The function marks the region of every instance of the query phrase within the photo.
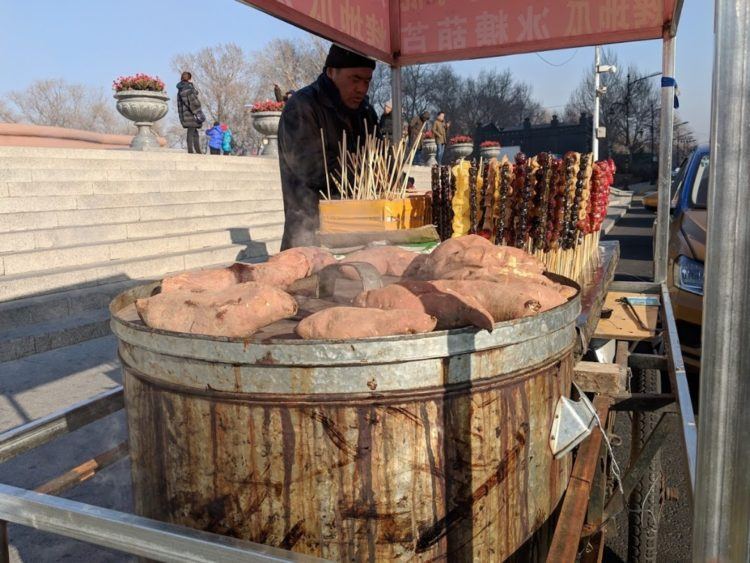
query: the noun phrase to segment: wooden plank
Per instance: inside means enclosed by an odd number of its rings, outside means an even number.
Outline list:
[[[57,495],[74,486],[93,477],[96,473],[118,461],[128,455],[128,442],[123,442],[114,448],[100,454],[36,488],[35,491],[44,494]]]
[[[627,374],[627,370],[623,365],[584,361],[579,361],[574,368],[574,381],[584,392],[600,393],[609,395],[621,393],[626,390]]]
[[[633,309],[618,300],[628,297],[655,297],[644,293],[635,293],[611,291],[607,294],[603,308],[612,310],[612,314],[607,318],[601,318],[594,333],[594,338],[613,339],[636,341],[651,338],[655,336],[658,322],[659,310],[657,306],[634,305]],[[641,323],[647,328],[642,328]]]
[[[599,429],[595,429],[579,448],[568,487],[566,491],[558,522],[548,554],[547,561],[553,563],[575,561],[588,507],[590,491],[594,478],[602,442],[602,434]],[[605,420],[609,411],[610,400],[602,395],[597,395],[594,400],[594,406],[601,421]]]

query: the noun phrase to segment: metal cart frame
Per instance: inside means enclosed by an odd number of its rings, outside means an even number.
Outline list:
[[[694,560],[746,560],[750,549],[750,472],[734,470],[748,460],[748,444],[739,430],[750,427],[750,379],[746,376],[750,363],[749,336],[750,301],[748,261],[750,254],[750,142],[750,5],[744,0],[716,0],[714,84],[711,133],[710,212],[705,290],[700,433],[698,437],[669,294],[666,284],[674,85],[662,86],[661,133],[654,283],[613,283],[612,289],[656,293],[662,298],[661,320],[665,346],[664,355],[618,355],[620,364],[668,371],[672,394],[646,395],[599,393],[594,400],[601,420],[619,410],[648,410],[679,418],[694,503]],[[164,561],[312,561],[317,559],[63,499],[53,496],[128,454],[124,445],[96,457],[43,486],[48,495],[0,484],[0,561],[8,561],[7,521]],[[600,559],[603,525],[623,504],[620,492],[605,500],[601,486],[602,475],[596,464],[602,453],[602,433],[596,431],[580,445],[549,554],[549,561],[573,561],[583,537],[593,548],[584,554],[588,561]],[[0,435],[0,463],[123,408],[121,388]],[[627,494],[666,437],[666,425],[659,423],[623,476],[623,491]],[[674,17],[663,28],[663,75],[673,77],[675,65],[675,38],[682,1],[677,0]],[[400,129],[401,111],[400,68],[392,67],[394,127]],[[269,2],[247,0],[260,6]]]

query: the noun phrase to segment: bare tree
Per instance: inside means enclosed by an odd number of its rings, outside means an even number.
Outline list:
[[[4,100],[0,99],[0,122],[11,123],[18,121],[18,117],[9,105]]]
[[[40,125],[48,125],[106,133],[133,133],[132,125],[118,114],[114,108],[114,101],[101,90],[93,90],[85,85],[68,83],[62,79],[36,80],[24,90],[10,92],[8,98],[14,107],[5,110],[10,115],[14,115],[15,120]]]
[[[299,89],[313,82],[322,71],[330,43],[315,36],[311,35],[302,40],[280,39],[275,39],[269,42],[263,49],[252,56],[252,66],[259,90],[256,94],[259,98],[270,98],[273,94],[273,85],[278,84],[283,91]]]
[[[235,143],[242,149],[248,149],[257,145],[259,138],[252,128],[249,113],[245,106],[255,100],[253,94],[257,88],[257,80],[248,54],[239,46],[233,43],[227,43],[205,48],[193,53],[179,54],[172,59],[171,65],[176,74],[186,70],[192,73],[194,82],[199,94],[203,110],[209,122],[217,121],[227,123],[232,130]],[[172,142],[185,135],[174,122],[169,129]],[[173,96],[173,112],[177,117],[176,97]]]

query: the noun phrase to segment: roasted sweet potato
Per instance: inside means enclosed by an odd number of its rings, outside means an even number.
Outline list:
[[[296,269],[300,275],[300,279],[316,273],[326,266],[336,263],[335,257],[328,251],[324,249],[315,247],[296,247],[281,252],[270,257],[268,261],[269,264],[277,264]]]
[[[550,309],[566,302],[565,298],[553,288],[523,281],[508,281],[504,284],[480,280],[436,280],[431,282],[417,281],[403,281],[399,284],[409,289],[412,293],[423,294],[428,294],[436,290],[446,292],[452,292],[462,296],[474,298],[479,305],[489,312],[496,323],[534,315]]]
[[[541,262],[521,249],[504,246],[496,246],[484,238],[477,235],[469,235],[445,241],[436,247],[416,273],[414,271],[412,277],[425,280],[446,278],[452,271],[469,268],[497,268],[507,273],[515,273],[519,275],[538,275],[544,272],[544,267]]]
[[[341,263],[352,262],[365,262],[374,266],[381,275],[388,275],[401,277],[410,266],[414,260],[418,258],[420,254],[395,246],[377,246],[357,251],[345,257]],[[351,279],[358,279],[357,273],[352,269],[345,269],[344,274]]]
[[[190,271],[164,278],[161,283],[161,292],[166,293],[183,290],[202,291],[215,291],[225,289],[239,283],[241,276],[241,269],[238,267],[246,265],[236,264],[231,267],[226,268],[202,270]]]
[[[470,326],[474,326],[491,331],[493,327],[493,319],[489,312],[476,301],[473,297],[456,293],[450,290],[441,290],[432,286],[430,291],[414,293],[403,285],[393,284],[383,288],[361,292],[353,301],[354,305],[361,307],[372,307],[385,310],[403,309],[422,312],[437,318],[437,328],[441,330]]]
[[[200,334],[213,336],[244,337],[251,335],[261,328],[274,322],[296,314],[297,302],[285,292],[277,288],[254,282],[248,282],[234,285],[219,291],[197,290],[180,290],[163,293],[144,299],[138,299],[135,304],[137,312],[146,325],[153,328],[193,334]]]
[[[384,310],[372,308],[346,307],[332,307],[315,313],[304,319],[297,325],[296,332],[302,339],[321,339],[344,340],[383,336],[424,333],[434,330],[437,320],[429,315],[412,310]]]

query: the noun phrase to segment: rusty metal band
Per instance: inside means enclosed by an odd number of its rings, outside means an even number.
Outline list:
[[[574,346],[569,346],[556,357],[538,365],[503,376],[498,376],[475,382],[466,381],[437,387],[413,388],[404,388],[385,392],[377,391],[354,393],[252,393],[219,390],[209,386],[202,388],[190,387],[156,378],[136,369],[130,365],[120,356],[125,374],[125,388],[127,397],[128,378],[133,377],[158,392],[165,392],[200,397],[211,401],[249,405],[269,405],[276,404],[288,407],[303,407],[317,405],[365,406],[382,407],[409,401],[444,400],[463,395],[468,397],[472,394],[505,389],[523,384],[526,380],[536,377],[556,377],[563,376],[566,362],[572,368],[571,356]]]
[[[120,342],[119,351],[123,363],[155,379],[187,388],[246,393],[314,394],[321,393],[365,393],[436,387],[466,382],[476,383],[482,380],[515,373],[557,357],[575,342],[575,330],[572,324],[552,333],[548,333],[511,345],[437,358],[428,358],[392,363],[384,363],[374,360],[354,365],[319,365],[315,366],[283,365],[265,365],[198,360],[183,357],[166,352],[156,352],[124,341]]]

